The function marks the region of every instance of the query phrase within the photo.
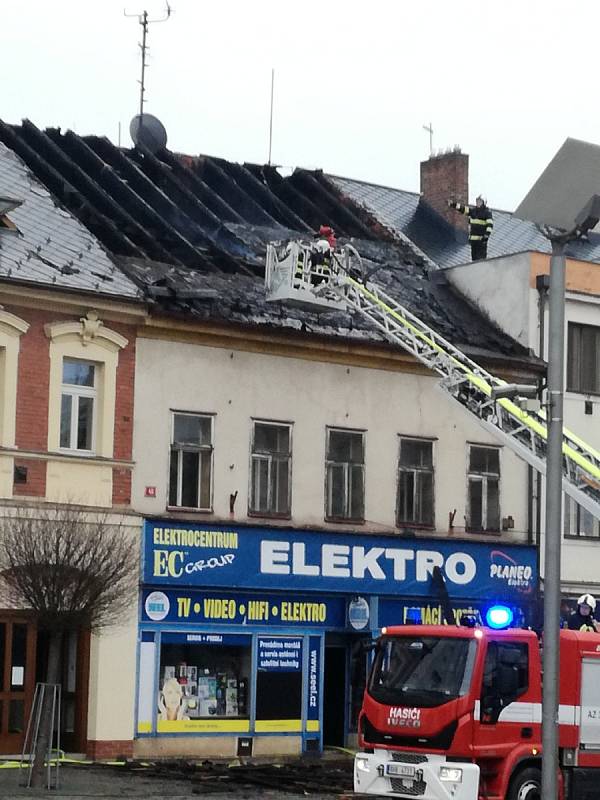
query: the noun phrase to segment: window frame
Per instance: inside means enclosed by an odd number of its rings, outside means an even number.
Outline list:
[[[501,502],[501,477],[502,473],[501,462],[502,446],[468,442],[467,447],[467,499],[465,532],[500,534],[502,525]],[[471,452],[473,448],[488,450],[494,450],[498,452],[498,473],[486,472],[475,472],[471,470]],[[497,479],[498,511],[498,527],[490,528],[487,521],[488,501],[488,479]],[[481,526],[475,526],[471,523],[472,515],[471,486],[472,482],[482,483],[481,500]]]
[[[396,499],[396,527],[403,528],[435,529],[435,444],[437,440],[433,437],[421,437],[398,434],[398,453]],[[401,473],[410,473],[414,474],[413,495],[413,510],[415,506],[414,498],[417,492],[417,477],[424,474],[431,475],[431,500],[432,504],[430,521],[411,521],[402,518],[400,514]],[[428,443],[431,447],[431,468],[422,468],[402,465],[402,445],[404,441],[409,442]]]
[[[251,422],[248,500],[248,516],[268,518],[290,519],[292,515],[292,484],[293,422],[270,420],[262,418],[251,418]],[[256,425],[261,425],[288,429],[288,453],[284,457],[274,453],[260,453],[256,451]],[[272,466],[274,461],[281,461],[287,458],[287,498],[285,511],[279,511],[273,510]],[[267,461],[267,500],[268,510],[262,511],[254,507],[255,503],[254,468],[255,461]]]
[[[563,536],[568,539],[594,541],[600,542],[600,520],[594,518],[592,524],[596,533],[592,533],[582,532],[582,519],[585,509],[579,504],[565,493],[563,493]]]
[[[568,320],[567,335],[566,376],[566,391],[576,394],[600,396],[600,326]],[[597,343],[595,355],[595,379],[596,389],[583,388],[583,380],[588,371],[584,367],[585,361],[582,357],[582,335],[585,330],[595,331]],[[577,369],[573,363],[574,351],[576,351],[578,360]]]
[[[167,509],[172,510],[178,510],[213,513],[214,501],[214,447],[216,414],[208,412],[199,412],[171,409],[171,423],[168,465],[167,490]],[[180,504],[172,505],[171,500],[171,482],[172,460],[174,448],[178,451],[177,482],[177,501],[182,499],[183,454],[187,452],[199,454],[197,498],[199,503],[201,501],[202,465],[202,453],[210,452],[209,462],[210,467],[209,486],[209,505],[205,507],[201,506],[188,506]],[[210,423],[210,445],[192,445],[188,444],[178,449],[174,447],[175,429],[175,420],[177,416],[188,416],[209,419]]]
[[[62,356],[62,368],[60,398],[59,451],[75,454],[96,455],[97,423],[99,392],[99,386],[103,380],[99,375],[102,365],[94,361],[70,356]],[[88,398],[92,400],[91,428],[91,448],[81,448],[77,446],[79,430],[78,422],[79,416],[79,406],[81,398]],[[93,370],[93,386],[64,383],[64,369],[66,362],[75,362],[91,366]],[[62,415],[63,399],[66,395],[71,398],[69,445],[65,446],[61,444],[62,430]]]
[[[336,426],[326,426],[325,453],[325,488],[324,492],[325,508],[325,522],[363,524],[365,520],[366,490],[366,430],[362,429],[343,428]],[[335,461],[329,458],[330,436],[332,432],[358,435],[362,436],[362,463],[345,461]],[[330,475],[332,469],[342,467],[344,478],[344,509],[349,513],[343,516],[333,515],[330,511],[332,507],[332,482]],[[351,466],[361,467],[362,479],[362,517],[352,517],[350,513],[352,507]]]

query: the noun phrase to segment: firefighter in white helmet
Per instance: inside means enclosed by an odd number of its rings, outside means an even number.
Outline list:
[[[600,632],[600,627],[594,618],[594,614],[596,607],[596,601],[592,594],[586,593],[577,598],[577,610],[572,613],[569,619],[568,628],[571,630]]]

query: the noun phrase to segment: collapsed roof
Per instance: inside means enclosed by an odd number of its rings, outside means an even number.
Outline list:
[[[286,179],[272,166],[237,164],[206,156],[190,157],[163,150],[154,154],[142,147],[131,149],[117,148],[106,138],[53,129],[43,131],[27,120],[18,126],[0,122],[1,162],[7,158],[7,147],[20,157],[38,182],[42,182],[58,204],[93,234],[122,272],[124,297],[135,294],[132,282],[157,311],[200,319],[307,332],[321,335],[383,342],[383,336],[364,318],[340,311],[319,314],[268,303],[265,298],[264,271],[266,246],[269,241],[310,236],[323,222],[334,226],[340,241],[353,241],[375,281],[439,333],[467,351],[529,362],[527,351],[500,330],[446,283],[425,255],[405,237],[386,227],[374,214],[359,205],[345,188],[319,171],[298,169]],[[81,288],[78,275],[62,274],[60,285]],[[17,279],[0,256],[0,278]],[[0,194],[9,191],[0,184]]]

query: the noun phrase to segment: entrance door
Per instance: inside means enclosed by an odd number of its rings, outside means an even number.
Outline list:
[[[325,651],[324,676],[324,722],[323,741],[325,746],[344,746],[345,728],[346,694],[346,646],[326,646]]]
[[[35,624],[30,621],[14,617],[0,621],[0,754],[12,754],[21,753],[35,685],[35,652],[36,630]]]

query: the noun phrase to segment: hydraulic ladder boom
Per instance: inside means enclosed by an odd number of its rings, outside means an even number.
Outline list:
[[[276,244],[267,245],[266,285],[269,299],[284,301],[311,306],[319,311],[327,307],[353,309],[368,318],[389,340],[398,344],[442,378],[440,385],[444,391],[477,418],[481,425],[542,474],[546,472],[547,427],[544,411],[525,411],[518,404],[507,398],[491,399],[492,388],[503,386],[505,382],[486,371],[372,282],[363,282],[360,257],[354,248],[348,245],[331,257],[326,280],[313,281],[310,267],[311,246],[300,241],[290,243],[284,248]],[[563,434],[563,488],[566,493],[595,517],[600,519],[600,453],[565,428]],[[317,274],[323,275],[322,266]]]

